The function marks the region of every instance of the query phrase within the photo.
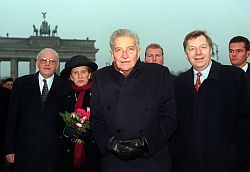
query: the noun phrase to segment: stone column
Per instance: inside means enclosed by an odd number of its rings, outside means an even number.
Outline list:
[[[36,71],[36,59],[30,59],[29,67],[30,69],[30,74],[34,74]]]
[[[18,77],[18,60],[16,59],[11,59],[11,76],[14,80],[15,79]]]

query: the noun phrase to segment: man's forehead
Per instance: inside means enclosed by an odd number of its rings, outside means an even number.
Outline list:
[[[136,42],[135,44],[135,39],[133,37],[129,37],[127,36],[125,37],[119,37],[115,39],[114,44],[116,46],[120,45],[124,45],[135,46]]]
[[[232,43],[228,46],[240,46],[244,47],[245,45],[245,43],[243,42],[236,42]]]
[[[148,48],[147,51],[158,51],[162,52],[163,51],[159,48]]]
[[[50,51],[45,51],[41,53],[40,57],[43,58],[55,58],[56,60],[56,54],[54,52]]]

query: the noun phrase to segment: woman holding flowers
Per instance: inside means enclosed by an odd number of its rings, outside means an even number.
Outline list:
[[[89,129],[90,102],[91,94],[91,89],[92,85],[91,76],[92,72],[96,71],[98,67],[96,63],[92,62],[86,57],[81,55],[76,55],[78,56],[74,56],[67,61],[64,68],[61,73],[61,78],[68,78],[72,82],[71,91],[68,95],[65,100],[65,113],[61,113],[60,115],[64,121],[63,125],[65,126],[61,127],[61,132],[63,143],[63,154],[64,159],[62,165],[66,167],[62,170],[73,172],[73,171],[90,172],[95,172],[100,171],[100,154]]]

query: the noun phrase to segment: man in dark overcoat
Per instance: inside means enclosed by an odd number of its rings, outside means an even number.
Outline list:
[[[101,167],[103,172],[162,172],[171,171],[171,160],[168,139],[172,134],[176,127],[175,108],[175,101],[173,93],[172,82],[168,68],[157,64],[148,64],[144,63],[139,60],[140,51],[138,38],[135,33],[127,29],[120,29],[112,33],[110,40],[111,54],[113,61],[112,65],[99,70],[94,74],[91,101],[91,130],[101,151],[103,157]],[[143,137],[143,143],[140,141]]]
[[[11,93],[11,90],[4,87],[0,86],[0,170],[6,170],[8,165],[7,164],[5,158],[5,156],[3,152],[3,147],[5,131],[6,126],[6,122],[8,111],[9,101]]]
[[[250,54],[250,43],[248,39],[246,37],[242,36],[236,36],[231,39],[230,39],[228,47],[229,53],[229,58],[232,65],[238,67],[242,69],[246,72],[247,78],[248,76],[249,87],[250,89],[250,67],[248,61],[247,61]],[[241,172],[249,172],[250,170],[250,157],[248,160],[241,169]]]
[[[236,36],[231,39],[230,39],[228,47],[229,51],[229,58],[232,65],[240,68],[243,69],[246,73],[249,79],[250,79],[250,67],[248,61],[247,61],[250,54],[250,44],[249,40],[245,37],[241,36]]]
[[[171,149],[173,156],[173,172],[239,172],[242,167],[248,158],[249,154],[250,132],[250,115],[247,106],[249,106],[247,100],[247,79],[244,71],[233,66],[223,65],[215,61],[211,60],[212,52],[212,40],[204,31],[196,30],[187,35],[183,43],[184,49],[188,59],[192,66],[189,70],[179,75],[174,81],[174,85],[177,107],[177,118],[178,126],[171,140]]]
[[[15,79],[12,91],[7,122],[7,130],[5,144],[5,151],[8,162],[12,164],[11,171],[16,172],[57,172],[57,159],[56,157],[57,153],[56,141],[57,135],[56,122],[60,107],[60,101],[63,96],[61,92],[64,86],[63,82],[55,72],[59,64],[59,58],[57,52],[49,48],[44,48],[37,56],[37,66],[40,71],[35,74],[28,75]],[[42,92],[47,89],[47,94]]]

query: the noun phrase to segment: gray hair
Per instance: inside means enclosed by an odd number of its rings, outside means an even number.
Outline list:
[[[114,45],[114,41],[119,37],[129,37],[134,38],[136,45],[136,47],[139,47],[139,40],[138,35],[134,32],[128,29],[119,29],[115,31],[114,31],[111,36],[110,39],[110,47],[113,51]]]
[[[59,58],[58,54],[54,49],[50,48],[45,48],[41,50],[37,55],[36,59],[38,60],[43,52],[49,51],[54,53],[56,56],[57,62],[59,62]]]

